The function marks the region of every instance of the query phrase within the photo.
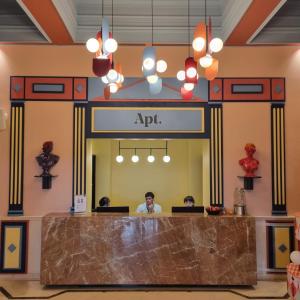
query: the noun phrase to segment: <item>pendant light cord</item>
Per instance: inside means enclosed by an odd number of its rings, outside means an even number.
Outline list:
[[[100,5],[101,12],[100,17],[101,15],[100,25],[102,23],[104,12],[103,14],[104,10],[104,0],[101,1],[101,7]]]
[[[152,16],[152,37],[151,41],[152,41],[151,45],[153,46],[153,41],[154,37],[153,30],[153,23],[154,15],[153,17],[154,13],[154,9],[153,0],[151,0],[151,4]]]
[[[188,0],[188,57],[190,57],[190,0]]]
[[[205,22],[204,22],[206,26],[206,24],[207,14],[206,16],[207,13],[206,0],[205,1]]]
[[[112,37],[113,37],[114,23],[114,3],[113,5],[114,1],[112,0]]]

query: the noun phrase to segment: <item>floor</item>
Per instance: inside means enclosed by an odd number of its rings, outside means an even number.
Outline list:
[[[161,300],[205,300],[228,300],[251,299],[289,299],[286,288],[286,282],[281,282],[259,281],[256,287],[238,288],[221,287],[213,289],[208,287],[200,288],[196,290],[155,290],[148,291],[130,290],[121,290],[117,291],[107,290],[103,291],[98,287],[93,287],[81,288],[77,287],[51,288],[45,288],[40,285],[38,281],[4,280],[0,280],[0,300],[9,299],[43,299],[66,300],[95,300],[99,299],[104,300]]]

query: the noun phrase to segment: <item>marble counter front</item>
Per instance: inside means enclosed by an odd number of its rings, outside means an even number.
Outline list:
[[[256,256],[255,233],[255,219],[251,217],[218,216],[174,215],[155,215],[131,216],[119,214],[102,214],[74,215],[66,214],[50,214],[42,218],[41,283],[45,285],[191,285],[256,285]]]

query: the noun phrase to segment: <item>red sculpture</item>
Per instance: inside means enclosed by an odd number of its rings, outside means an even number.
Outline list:
[[[240,160],[239,159],[239,163],[242,167],[245,172],[246,172],[245,177],[255,177],[254,171],[256,171],[257,170],[259,165],[259,161],[254,158],[253,155],[255,153],[256,149],[255,145],[251,143],[249,143],[245,145],[245,149],[247,156],[247,157]]]

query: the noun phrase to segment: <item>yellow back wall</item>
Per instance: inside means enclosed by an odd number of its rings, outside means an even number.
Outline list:
[[[209,145],[208,140],[172,140],[168,141],[168,152],[171,158],[170,163],[163,163],[162,158],[165,152],[164,150],[152,150],[152,152],[156,159],[151,165],[147,160],[150,150],[136,150],[141,160],[135,164],[130,160],[135,150],[121,150],[124,157],[124,162],[120,164],[115,161],[115,158],[118,154],[118,145],[119,141],[108,139],[92,139],[88,141],[88,162],[92,154],[96,155],[96,207],[98,204],[98,200],[104,196],[108,196],[111,200],[111,206],[130,205],[130,211],[135,211],[137,206],[141,203],[145,201],[144,196],[145,192],[152,191],[155,195],[156,203],[160,204],[164,212],[170,212],[172,206],[178,206],[183,205],[183,198],[188,195],[192,195],[195,199],[197,205],[209,204],[209,189],[203,187],[203,181],[209,187],[209,171],[208,164],[202,162],[208,160],[209,150]],[[161,148],[165,147],[165,140],[121,140],[121,147],[130,148]],[[88,177],[87,187],[91,187],[91,164],[88,163],[87,173]],[[91,204],[91,194],[88,190],[88,200],[90,206]]]

